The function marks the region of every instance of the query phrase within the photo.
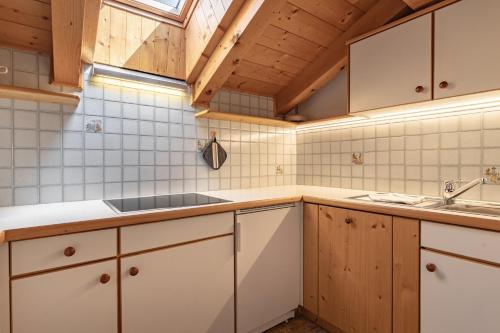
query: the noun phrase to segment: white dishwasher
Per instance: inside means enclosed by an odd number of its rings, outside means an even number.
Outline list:
[[[261,332],[294,316],[294,311],[301,302],[302,250],[302,240],[301,233],[302,227],[301,208],[300,204],[288,204],[237,211],[236,219],[236,281],[237,285],[236,296],[237,319],[237,333]]]

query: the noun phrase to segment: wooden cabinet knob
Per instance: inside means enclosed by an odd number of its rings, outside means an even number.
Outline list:
[[[138,275],[139,271],[140,270],[136,267],[132,267],[129,269],[129,273],[131,276],[135,276]]]
[[[437,268],[435,264],[431,263],[429,263],[426,265],[426,269],[430,272],[435,272]]]
[[[109,274],[102,274],[100,278],[100,283],[105,284],[109,282],[111,278]]]
[[[442,89],[444,89],[448,87],[449,85],[447,81],[443,81],[439,83],[439,87]]]
[[[70,257],[72,256],[76,253],[76,249],[74,247],[70,246],[68,247],[64,250],[64,254],[66,257]]]
[[[345,223],[347,224],[351,224],[353,221],[353,219],[349,217],[345,219]]]
[[[417,93],[422,93],[424,91],[424,87],[420,85],[416,87],[415,90]]]

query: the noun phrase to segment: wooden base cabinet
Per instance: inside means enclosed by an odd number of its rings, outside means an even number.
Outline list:
[[[500,267],[425,250],[421,250],[421,333],[439,333],[443,332],[464,333],[476,332],[487,333],[500,333]]]
[[[104,262],[87,265],[13,280],[11,284],[12,290],[12,333],[48,332],[53,333],[111,333],[118,332],[118,323],[117,319],[118,303],[117,281],[118,281],[116,259]]]
[[[234,236],[230,235],[212,239],[121,258],[122,289],[121,293],[122,311],[122,333],[140,333],[191,332],[195,333],[210,332],[217,333],[234,332]]]
[[[392,328],[392,217],[388,216],[324,206],[320,206],[319,211],[319,317],[330,329],[342,332],[391,332]]]

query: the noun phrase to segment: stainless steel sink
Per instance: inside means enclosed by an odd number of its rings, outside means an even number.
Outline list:
[[[500,216],[500,204],[488,203],[469,203],[459,202],[451,204],[447,205],[438,206],[437,209],[455,211],[467,213],[487,215]]]

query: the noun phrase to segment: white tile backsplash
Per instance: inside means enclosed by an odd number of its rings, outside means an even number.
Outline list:
[[[232,122],[214,121],[194,118],[195,110],[189,105],[189,95],[166,94],[92,82],[86,73],[81,103],[77,107],[20,100],[0,99],[0,206],[158,194],[188,191],[205,191],[209,189],[245,188],[277,184],[296,184],[296,157],[295,132],[287,129]],[[49,84],[50,57],[0,47],[0,61],[10,67],[14,66],[13,76],[0,83],[72,92],[72,90]],[[226,91],[221,91],[214,99],[212,106],[234,112],[272,117],[273,102],[271,98]],[[199,139],[203,145],[208,141],[210,131],[216,131],[218,140],[228,153],[228,160],[219,171],[210,170],[197,150]],[[87,123],[100,121],[102,132],[85,131]],[[284,176],[275,176],[276,163],[283,166]],[[251,163],[256,163],[256,168],[250,170]]]

